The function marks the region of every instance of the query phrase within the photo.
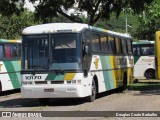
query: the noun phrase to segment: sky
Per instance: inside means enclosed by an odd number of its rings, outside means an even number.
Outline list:
[[[37,5],[39,2],[37,2],[33,5],[30,1],[29,3],[29,0],[25,0],[25,4],[24,7],[28,9],[28,10],[33,12],[35,10],[34,5]]]

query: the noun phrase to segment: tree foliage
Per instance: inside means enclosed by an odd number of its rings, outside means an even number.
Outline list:
[[[128,27],[128,33],[135,39],[137,39],[135,35],[136,35],[138,27],[140,24],[139,19],[138,21],[139,16],[131,13],[127,13],[127,14],[123,12],[122,11],[117,19],[116,15],[114,14],[115,13],[111,14],[110,19],[106,20],[99,20],[95,25],[95,26],[104,28],[110,30],[117,32],[126,33],[126,17],[128,21],[128,23],[127,24],[131,27]]]
[[[21,37],[22,30],[26,27],[30,26],[31,25],[36,24],[36,22],[34,20],[34,14],[29,12],[24,12],[19,15],[14,14],[10,16],[0,16],[0,38],[9,39],[20,39]]]
[[[154,40],[154,36],[156,31],[159,30],[160,30],[160,8],[159,4],[160,6],[160,1],[158,0],[154,0],[151,5],[147,6],[146,7],[144,11],[143,17],[142,15],[139,19],[141,23],[139,27],[136,35],[139,39],[143,39]]]
[[[35,16],[33,16],[33,13],[28,13],[24,12],[23,4],[24,6],[24,0],[0,0],[0,34],[1,38],[19,38],[21,34],[22,29],[26,27],[37,23],[37,22],[41,23],[41,20],[43,23],[52,22],[73,22],[86,23],[111,30],[119,32],[125,32],[125,18],[126,13],[128,14],[128,8],[132,9],[132,13],[139,13],[145,9],[146,17],[142,17],[140,20],[143,25],[139,27],[137,31],[136,32],[138,22],[136,21],[137,17],[132,17],[134,16],[127,15],[128,20],[128,24],[132,26],[132,28],[129,28],[129,33],[130,33],[135,37],[137,36],[141,38],[144,38],[143,33],[147,34],[148,36],[151,30],[155,32],[159,23],[158,18],[159,20],[159,9],[157,10],[152,10],[153,8],[158,6],[159,5],[154,6],[153,2],[150,7],[145,7],[153,1],[158,1],[160,0],[28,0],[33,3],[37,1],[39,1],[39,3],[35,8]],[[73,8],[73,5],[77,11],[77,13],[77,14],[67,14],[66,10],[67,11],[71,8]],[[78,14],[79,11],[86,11],[88,15],[88,17],[87,18],[83,17]],[[148,16],[152,15],[151,16],[153,15],[152,19]],[[150,9],[150,11],[148,10],[146,9]],[[148,28],[145,26],[149,26]],[[157,11],[153,12],[151,11]],[[119,16],[119,18],[116,17]],[[154,25],[154,30],[153,28]]]
[[[79,22],[79,23],[83,22],[82,18],[78,15],[80,14],[73,14],[69,15],[65,12],[67,11],[75,5],[75,1],[77,1],[77,9],[80,11],[86,11],[88,15],[89,21],[88,19],[88,24],[93,25],[100,19],[108,19],[113,11],[118,16],[123,9],[124,11],[124,8],[130,8],[136,13],[138,13],[144,9],[145,4],[150,4],[153,0],[113,0],[40,0],[40,2],[36,7],[36,16],[41,19],[45,22],[47,22],[46,18],[48,18],[57,17],[59,14],[64,16],[70,20],[74,22]],[[34,2],[38,0],[29,0],[34,3]]]
[[[23,12],[24,8],[23,9],[24,1],[22,0],[0,0],[0,14],[4,16],[10,16],[14,14],[20,15],[21,12]]]

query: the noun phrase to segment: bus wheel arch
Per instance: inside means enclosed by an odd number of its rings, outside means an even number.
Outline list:
[[[127,77],[127,72],[125,70],[123,77],[123,89],[125,90],[127,86],[127,80],[128,82]]]
[[[98,91],[98,80],[96,75],[95,75],[92,80],[91,86],[91,90],[92,94],[90,96],[86,97],[86,101],[91,102],[93,102],[96,98]]]
[[[98,83],[98,79],[96,75],[93,77],[94,82],[95,80],[96,88],[96,89],[97,94],[99,90]]]
[[[155,69],[151,68],[149,69],[147,69],[144,74],[144,75],[146,78],[147,79],[154,79],[155,77]]]

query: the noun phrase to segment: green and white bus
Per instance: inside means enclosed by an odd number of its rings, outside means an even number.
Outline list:
[[[133,64],[132,43],[132,39],[129,35],[125,34],[118,33],[90,26],[86,24],[74,23],[48,23],[50,24],[45,24],[28,27],[23,30],[22,35],[22,67],[21,74],[22,82],[21,93],[23,98],[39,98],[40,102],[46,102],[47,98],[79,98],[86,97],[88,101],[92,101],[96,99],[96,94],[102,92],[120,87],[124,87],[132,82],[133,74]]]
[[[21,63],[20,59],[21,55],[21,41],[19,40],[14,40],[0,39],[0,91],[4,91],[16,89],[20,88],[21,83],[20,80],[20,75]]]
[[[134,62],[134,78],[137,79],[154,79],[155,77],[155,61],[154,44],[156,42],[152,41],[142,41],[144,40],[137,42],[133,42],[133,46]]]

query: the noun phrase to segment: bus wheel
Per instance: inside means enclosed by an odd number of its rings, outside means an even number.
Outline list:
[[[145,74],[146,79],[154,79],[155,77],[155,70],[154,69],[150,69],[146,71]]]
[[[92,90],[92,95],[89,96],[85,99],[89,102],[92,102],[96,99],[97,89],[94,78],[92,81],[91,92]]]
[[[2,90],[2,85],[0,81],[0,93]]]
[[[39,98],[39,102],[44,105],[48,104],[50,99],[48,98]]]

